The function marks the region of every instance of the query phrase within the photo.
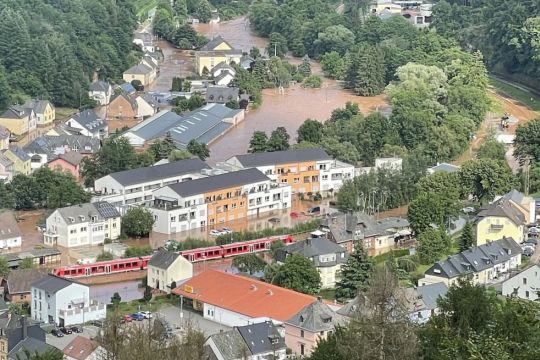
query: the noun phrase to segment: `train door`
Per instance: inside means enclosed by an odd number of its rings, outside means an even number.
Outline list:
[[[255,245],[251,244],[249,246],[249,251],[250,253],[254,252],[254,246]]]
[[[91,272],[91,268],[90,267],[86,267],[88,268],[85,268],[85,272],[86,276],[90,276]]]
[[[107,265],[105,268],[105,271],[107,274],[111,272],[111,265]]]

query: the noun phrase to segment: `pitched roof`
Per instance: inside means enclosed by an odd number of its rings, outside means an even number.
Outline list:
[[[345,320],[343,316],[335,312],[327,305],[320,301],[315,301],[302,309],[287,321],[287,324],[307,330],[311,332],[316,332],[332,330],[338,325],[344,324]]]
[[[149,265],[162,269],[166,270],[181,256],[179,253],[165,250],[160,250],[153,255],[149,261]]]
[[[50,274],[38,280],[31,284],[31,286],[51,293],[55,293],[75,283],[75,282]]]
[[[121,216],[116,207],[106,201],[99,201],[92,203],[92,204],[104,219],[117,218]]]
[[[19,147],[15,145],[13,145],[9,147],[9,151],[15,156],[19,159],[24,162],[30,160],[30,156],[24,151]]]
[[[127,82],[120,85],[119,86],[122,90],[128,93],[132,93],[136,91],[136,90],[131,83]]]
[[[79,165],[84,157],[84,156],[79,153],[75,151],[70,151],[62,155],[61,153],[58,157],[58,158],[63,160],[75,166]]]
[[[286,258],[289,254],[297,254],[309,258],[313,258],[314,267],[327,267],[334,266],[338,264],[342,264],[346,262],[346,250],[339,245],[323,237],[316,237],[318,238],[313,238],[295,242],[279,249],[276,255],[276,261],[285,262]],[[336,257],[335,261],[320,262],[319,255],[329,255],[334,253]]]
[[[9,139],[9,138],[11,134],[9,130],[5,127],[1,125],[0,126],[0,139]]]
[[[447,278],[454,278],[460,276],[479,272],[492,267],[497,264],[505,262],[518,254],[522,251],[519,245],[511,238],[504,238],[499,240],[487,243],[448,257],[446,260],[439,261],[427,270],[424,274]]]
[[[286,347],[284,338],[279,333],[275,325],[270,321],[265,321],[259,323],[251,324],[244,326],[240,326],[236,328],[244,340],[252,355],[262,354],[282,349]]]
[[[429,170],[432,172],[446,172],[451,173],[459,171],[460,167],[452,164],[446,163],[440,163],[435,166],[430,168]]]
[[[512,190],[501,197],[505,199],[505,200],[509,200],[515,203],[516,204],[520,205],[522,204],[525,197],[525,195],[517,190],[516,189],[512,189]]]
[[[331,160],[331,157],[321,148],[317,148],[313,149],[305,149],[258,153],[240,155],[236,155],[235,158],[245,167],[253,167],[269,165],[301,162],[323,160]]]
[[[31,337],[27,337],[21,341],[14,347],[12,349],[9,353],[7,358],[14,359],[26,359],[25,350],[27,350],[32,354],[36,353],[40,354],[56,349],[55,347],[35,338]]]
[[[257,169],[246,169],[244,170],[236,171],[218,175],[196,179],[189,181],[173,184],[168,186],[169,188],[180,196],[183,197],[199,194],[203,194],[211,191],[254,183],[269,180],[269,178]]]
[[[29,326],[40,324],[38,322],[26,316],[19,315],[15,313],[11,313],[9,317],[7,314],[2,314],[0,317],[0,329],[6,330],[11,329],[18,329],[22,328],[23,320]]]
[[[7,157],[7,156],[0,152],[0,165],[1,165],[5,167],[11,166],[13,165],[13,161]]]
[[[92,82],[90,85],[90,91],[99,92],[108,92],[109,90],[110,85],[108,82],[100,80],[99,80]]]
[[[15,215],[12,211],[6,210],[0,210],[0,240],[9,239],[22,236],[22,234],[19,228],[16,220]]]
[[[215,71],[222,69],[227,70],[233,70],[234,72],[233,68],[224,61],[222,61],[216,65],[211,69],[211,70],[212,75]]]
[[[524,225],[526,221],[522,213],[511,204],[510,201],[503,197],[497,201],[487,205],[483,206],[477,215],[477,222],[486,217],[505,217],[512,221],[516,226]]]
[[[441,282],[437,282],[439,283],[435,283],[418,287],[416,289],[417,294],[421,297],[428,310],[430,310],[438,308],[437,301],[440,297],[445,297],[447,292],[448,292],[448,288],[445,283]]]
[[[32,283],[33,283],[47,275],[47,269],[33,269],[15,269],[10,271],[8,275],[7,280],[8,292],[11,294],[25,293],[30,292],[31,287]]]
[[[10,267],[14,267],[18,266],[21,261],[26,258],[34,258],[50,256],[57,256],[62,254],[58,249],[54,248],[44,248],[42,249],[32,249],[24,251],[11,253],[7,253],[3,255],[6,259]]]
[[[40,100],[28,99],[22,106],[25,108],[29,108],[34,110],[36,114],[41,114],[45,112],[47,105],[49,105],[54,108],[52,104],[47,100]]]
[[[135,169],[118,172],[108,175],[124,186],[148,182],[155,181],[185,174],[194,173],[200,173],[201,170],[210,168],[207,164],[198,158],[181,160],[165,164],[139,168]]]
[[[98,343],[87,338],[82,336],[78,335],[63,349],[63,353],[67,356],[74,359],[79,360],[83,360],[87,359],[98,346]]]
[[[132,109],[132,110],[136,110],[138,109],[138,105],[135,98],[128,94],[124,93],[120,93],[112,98],[111,100],[111,104],[114,104],[112,103],[119,100],[116,99],[120,99],[122,98],[126,101],[128,102]]]
[[[225,103],[231,100],[237,100],[239,95],[239,89],[235,87],[217,86],[208,86],[207,90],[205,95],[207,103],[213,103],[211,102],[220,103]]]
[[[266,317],[280,321],[286,321],[303,308],[316,300],[313,296],[306,295],[270,284],[244,277],[214,270],[206,270],[188,280],[180,287],[173,289],[173,293],[236,312],[253,318]]]
[[[233,78],[236,76],[232,73],[228,71],[223,71],[225,72],[221,72],[218,76],[214,77],[214,80],[217,85],[220,81],[228,76],[231,76]]]
[[[215,37],[206,44],[200,48],[200,51],[214,51],[217,46],[224,42],[232,49],[235,49],[226,41],[225,41],[223,37],[219,35]]]
[[[49,160],[57,156],[66,152],[66,148],[69,149],[78,148],[80,153],[87,154],[92,154],[98,151],[100,147],[100,143],[99,139],[81,135],[66,135],[54,136],[46,135],[37,138],[29,144],[23,147],[23,150],[29,154],[44,154],[48,156]]]
[[[96,217],[98,221],[104,220],[103,218],[94,205],[90,203],[81,204],[60,208],[57,209],[57,210],[62,218],[69,224],[73,224],[84,223],[90,222],[92,217]],[[70,220],[73,219],[73,221]]]
[[[144,64],[139,63],[139,64],[133,66],[124,72],[123,74],[148,74],[152,72],[154,70],[148,66]]]
[[[21,106],[17,105],[16,105],[9,107],[0,117],[0,118],[19,119],[17,120],[26,119],[29,114],[31,113],[31,109],[29,108],[25,108]]]
[[[156,101],[154,97],[147,93],[143,92],[137,94],[136,99],[139,98],[141,98],[142,99],[152,107],[155,108],[159,107],[159,103]]]
[[[247,355],[249,353],[249,349],[246,344],[240,333],[235,329],[227,331],[218,333],[209,337],[213,342],[218,350],[219,354],[224,360],[234,360],[242,358],[243,355]]]
[[[183,117],[169,110],[163,110],[131,128],[125,133],[127,134],[131,133],[140,138],[146,141],[155,139],[165,135],[170,129],[180,123],[183,119]]]
[[[107,128],[107,123],[102,119],[98,116],[94,110],[88,109],[73,115],[74,116],[70,117],[86,129],[92,133],[96,133],[103,129]]]

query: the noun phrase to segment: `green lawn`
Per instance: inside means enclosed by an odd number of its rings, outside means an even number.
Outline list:
[[[58,121],[67,120],[69,117],[77,112],[77,109],[72,108],[68,108],[60,107],[55,109],[56,117],[56,121]]]
[[[535,111],[540,111],[540,99],[535,95],[526,90],[509,84],[493,78],[489,78],[489,83],[498,91],[513,99],[517,100],[526,105]]]
[[[134,300],[130,302],[124,302],[120,303],[118,309],[114,309],[113,305],[108,305],[108,314],[112,314],[112,317],[115,312],[119,315],[116,316],[122,316],[126,314],[131,314],[135,313],[139,311],[145,311],[156,312],[161,308],[167,305],[179,304],[179,298],[175,297],[170,298],[167,296],[161,296],[153,299],[148,303],[144,302],[145,301]]]

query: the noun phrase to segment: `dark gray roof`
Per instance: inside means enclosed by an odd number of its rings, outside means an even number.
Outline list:
[[[72,165],[76,166],[79,165],[84,157],[83,155],[75,151],[70,151],[64,154],[61,154],[57,157],[67,162]]]
[[[28,350],[32,354],[36,354],[34,353],[42,354],[48,351],[59,350],[53,346],[32,337],[28,337],[21,341],[9,352],[8,357],[10,359],[14,359],[27,360],[24,349]]]
[[[497,201],[482,207],[477,215],[476,221],[479,221],[486,217],[505,217],[512,221],[516,226],[523,225],[526,221],[522,213],[511,204],[507,199],[503,197]]]
[[[67,287],[75,282],[49,274],[42,278],[31,284],[31,286],[45,291],[47,292],[54,293]]]
[[[316,301],[305,307],[286,322],[289,324],[312,332],[316,332],[332,330],[338,325],[342,325],[345,321],[345,318],[341,315],[335,312],[327,305],[320,301]]]
[[[281,337],[275,325],[270,321],[264,321],[266,322],[257,323],[244,326],[240,326],[236,328],[246,343],[252,355],[262,354],[286,348],[284,337]]]
[[[66,152],[66,148],[71,149],[77,147],[79,152],[83,154],[92,154],[96,152],[100,149],[100,143],[99,139],[81,135],[68,135],[52,136],[46,135],[37,138],[22,149],[29,154],[46,154],[50,160]]]
[[[96,209],[99,213],[104,219],[117,218],[121,216],[116,207],[109,203],[110,202],[102,201],[98,201],[100,202],[96,202],[92,203]]]
[[[217,348],[222,358],[226,360],[234,360],[239,359],[246,355],[249,355],[249,349],[243,339],[239,332],[235,329],[232,330],[215,334],[210,337],[213,341]]]
[[[11,313],[11,316],[5,313],[0,315],[0,329],[4,330],[11,329],[20,329],[24,320],[28,326],[36,325],[38,322],[26,316],[22,316],[15,313]]]
[[[33,249],[25,251],[11,253],[7,253],[3,255],[6,259],[8,263],[11,268],[15,267],[19,265],[20,261],[26,258],[36,258],[48,256],[54,256],[61,255],[61,253],[58,249],[54,248],[45,248],[41,249]]]
[[[13,145],[9,147],[9,150],[18,158],[22,161],[26,161],[30,160],[30,156],[24,151],[19,147],[15,145]]]
[[[108,82],[100,80],[99,80],[92,82],[90,85],[90,89],[91,91],[100,92],[108,92],[110,86]]]
[[[0,297],[0,312],[5,312],[9,308],[3,297]]]
[[[211,70],[212,75],[215,71],[222,69],[227,70],[232,70],[234,71],[231,66],[226,63],[225,61],[222,61],[216,65],[211,69]]]
[[[106,128],[107,124],[105,120],[99,117],[94,110],[88,109],[90,110],[85,110],[74,115],[70,118],[74,120],[86,129],[92,133],[96,133]]]
[[[103,219],[101,215],[97,210],[93,204],[89,203],[85,203],[67,207],[59,208],[57,210],[61,216],[68,225],[71,224],[85,223],[90,222],[92,217],[96,217],[98,221],[102,221]]]
[[[19,269],[11,270],[8,275],[7,280],[8,292],[11,294],[25,293],[29,293],[33,283],[47,275],[47,269],[35,269]]]
[[[132,133],[137,136],[147,141],[155,139],[165,135],[169,130],[177,125],[183,121],[183,117],[173,112],[168,110],[164,110],[138,124],[128,131],[127,133]]]
[[[40,114],[44,113],[45,110],[47,105],[50,104],[54,109],[54,106],[47,100],[38,100],[28,99],[22,106],[25,108],[29,108],[34,110],[36,114]]]
[[[159,106],[159,104],[152,95],[149,94],[144,92],[142,92],[137,94],[136,98],[139,97],[141,98],[151,106],[154,108],[160,107]]]
[[[222,36],[217,36],[215,37],[202,47],[201,47],[200,51],[211,51],[215,50],[215,48],[223,42],[225,42],[230,48],[234,48],[227,42],[226,42]]]
[[[206,93],[206,103],[217,103],[224,104],[231,100],[238,100],[239,93],[239,89],[235,87],[217,86],[208,86]]]
[[[128,69],[129,70],[124,71],[124,74],[147,74],[153,71],[153,69],[144,64],[137,64]]]
[[[296,254],[312,259],[315,266],[318,267],[327,267],[334,266],[337,264],[342,264],[346,262],[346,250],[337,244],[323,237],[319,237],[295,242],[278,250],[276,256],[276,260],[284,263],[288,255]],[[321,262],[319,256],[324,255],[330,255],[335,253],[336,257],[335,261]]]
[[[0,240],[10,239],[21,236],[22,234],[18,226],[15,216],[14,212],[7,210],[0,210]]]
[[[269,180],[269,178],[257,169],[247,169],[208,177],[196,179],[189,181],[182,182],[167,186],[181,197],[185,197],[198,194],[204,194],[204,193],[220,189],[249,184]]]
[[[30,108],[23,107],[19,105],[15,105],[10,107],[0,116],[1,118],[20,119],[24,119],[31,113],[32,109]]]
[[[441,282],[436,283],[418,287],[416,289],[417,294],[421,297],[428,310],[430,310],[438,308],[437,301],[439,297],[445,297],[448,290],[448,288],[445,283]]]
[[[449,257],[445,260],[437,262],[425,272],[425,274],[439,277],[452,278],[482,271],[486,269],[491,268],[495,265],[508,261],[511,257],[521,253],[521,247],[511,238],[503,238],[503,239],[487,243],[470,249]]]
[[[516,189],[512,189],[511,191],[504,195],[503,196],[504,199],[513,201],[513,202],[517,204],[521,204],[523,202],[525,195],[517,190]]]
[[[125,186],[169,178],[180,175],[192,173],[200,173],[201,170],[210,168],[207,164],[198,158],[182,160],[165,164],[140,168],[118,172],[108,175],[121,184]]]
[[[149,261],[149,265],[165,270],[169,268],[181,255],[179,253],[165,250],[160,250],[153,255]]]
[[[301,162],[323,160],[331,160],[331,157],[321,148],[316,148],[312,149],[305,149],[258,153],[239,155],[234,156],[244,167],[253,167],[269,165]]]

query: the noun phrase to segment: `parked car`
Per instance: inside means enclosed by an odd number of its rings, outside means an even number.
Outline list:
[[[144,318],[145,318],[143,314],[139,313],[135,313],[131,315],[131,317],[133,320],[140,321],[144,320]]]
[[[148,311],[143,311],[139,313],[143,315],[145,319],[148,319],[152,318],[152,313]]]
[[[229,234],[233,232],[233,230],[229,228],[225,227],[221,229],[220,228],[221,232],[223,232]]]
[[[311,215],[317,214],[321,212],[321,210],[320,206],[315,206],[311,207],[308,211],[308,214]]]
[[[522,251],[522,255],[529,257],[533,255],[534,253],[534,248],[529,246],[525,246]]]
[[[72,326],[70,329],[73,331],[71,332],[78,333],[83,333],[83,328],[80,326],[79,326],[75,325],[77,326]]]
[[[120,321],[122,323],[128,323],[133,321],[131,320],[133,320],[131,316],[126,314],[126,315],[123,316]]]
[[[62,333],[67,334],[72,334],[72,332],[71,328],[67,327],[61,327],[60,330]]]
[[[280,219],[275,217],[271,218],[268,221],[271,223],[275,224],[280,223]]]
[[[528,244],[530,244],[536,246],[538,245],[538,240],[533,238],[528,238],[525,243]]]
[[[462,209],[460,210],[464,213],[471,213],[475,212],[475,209],[476,208],[468,206],[470,207],[465,207]]]
[[[210,231],[210,236],[217,237],[223,234],[219,231],[215,229],[214,229]]]
[[[101,327],[99,328],[103,327],[103,320],[95,320],[92,322],[92,326],[93,325],[97,327]]]
[[[55,336],[61,338],[59,337],[64,337],[64,334],[58,329],[53,329],[51,332],[51,334]]]

